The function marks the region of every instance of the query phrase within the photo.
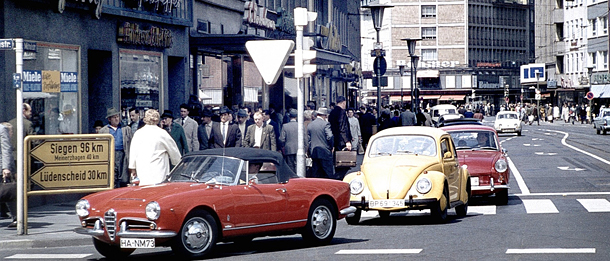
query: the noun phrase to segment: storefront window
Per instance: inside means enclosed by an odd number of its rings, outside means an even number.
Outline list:
[[[80,116],[81,108],[79,99],[80,83],[79,65],[80,61],[80,50],[79,46],[26,41],[26,48],[23,58],[23,100],[32,107],[32,124],[37,135],[64,134],[73,134],[80,133]]]
[[[128,123],[129,119],[128,112],[130,108],[135,108],[139,110],[142,118],[146,109],[161,109],[159,105],[161,89],[162,75],[161,71],[162,67],[162,53],[133,50],[120,50],[120,72],[121,94],[121,114],[124,123]]]

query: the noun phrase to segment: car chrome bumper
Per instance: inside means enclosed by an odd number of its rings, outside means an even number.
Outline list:
[[[116,236],[126,238],[170,238],[176,236],[177,232],[165,230],[129,230],[127,227],[127,222],[123,222],[126,221],[122,219],[120,223],[120,229],[116,232]],[[93,228],[80,227],[73,229],[75,233],[93,236],[98,237],[103,236],[105,233],[102,223],[99,219],[95,224]]]
[[[488,185],[486,186],[471,186],[471,190],[474,191],[493,191],[497,189],[507,189],[511,188],[507,185]]]
[[[348,215],[355,213],[357,209],[355,208],[357,207],[351,206],[347,208],[341,210],[340,213],[342,215],[346,215],[350,216]]]

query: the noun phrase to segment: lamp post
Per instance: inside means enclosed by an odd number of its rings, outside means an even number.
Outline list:
[[[587,66],[588,79],[589,83],[589,92],[591,91],[592,85],[592,77],[594,66]],[[589,119],[592,119],[593,108],[592,107],[592,99],[589,99],[589,116],[588,114]]]
[[[376,57],[376,62],[374,66],[377,79],[377,126],[379,126],[380,115],[381,111],[381,77],[384,72],[385,74],[385,69],[382,70],[382,63],[385,64],[385,60],[383,57],[385,54],[385,52],[380,41],[380,31],[382,27],[384,9],[394,7],[391,5],[375,4],[371,4],[366,6],[362,6],[362,8],[370,9],[372,17],[374,29],[376,30],[376,42],[374,46],[374,49],[371,54],[372,57]]]
[[[407,42],[408,51],[411,59],[411,94],[411,111],[415,113],[416,104],[418,101],[418,97],[414,97],[417,96],[419,95],[414,95],[414,86],[416,82],[416,69],[419,59],[419,57],[415,55],[415,53],[416,45],[417,41],[422,40],[419,38],[403,38],[405,39],[400,39]]]
[[[541,95],[539,87],[539,80],[541,72],[540,71],[536,71],[535,73],[536,77],[536,85],[535,96],[537,105],[536,106],[536,111],[537,115],[536,116],[538,120],[538,123],[540,120],[540,108],[539,104],[540,100],[539,94],[541,97]]]

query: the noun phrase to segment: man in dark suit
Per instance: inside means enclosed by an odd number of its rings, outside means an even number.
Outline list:
[[[246,133],[244,137],[243,146],[248,147],[260,148],[269,150],[273,151],[277,151],[277,145],[276,140],[275,133],[272,126],[264,124],[263,119],[263,114],[257,111],[254,115],[255,124],[248,127]]]
[[[417,123],[416,115],[412,112],[411,112],[410,108],[406,108],[404,112],[402,112],[400,116],[401,120],[402,126],[415,126]]]
[[[290,119],[287,123],[283,124],[279,140],[280,140],[280,147],[283,148],[284,159],[287,165],[296,173],[296,167],[297,163],[296,160],[296,156],[298,148],[298,124],[296,120],[297,116],[297,110],[291,109],[288,114]],[[307,140],[307,138],[304,139]]]
[[[335,151],[339,151],[344,150],[351,151],[352,147],[351,143],[352,139],[351,132],[349,127],[349,123],[345,108],[346,108],[346,98],[342,96],[337,97],[337,102],[330,114],[328,118],[334,138],[334,147]],[[345,175],[349,170],[349,167],[337,167],[335,170],[335,179],[342,180]]]
[[[208,109],[204,109],[201,114],[202,116],[202,123],[199,125],[198,130],[199,150],[200,150],[210,149],[209,138],[211,136],[212,130],[212,119],[213,113],[212,111]]]
[[[229,114],[231,113],[228,107],[224,106],[219,110],[220,118],[220,122],[214,122],[212,126],[212,131],[209,142],[212,148],[235,147],[240,147],[242,142],[241,139],[241,134],[237,125],[231,122]]]
[[[173,122],[174,117],[172,110],[164,110],[164,112],[161,116],[161,127],[168,132],[174,141],[175,141],[181,156],[185,155],[189,152],[188,141],[183,128],[177,123]]]
[[[308,144],[310,157],[312,158],[312,166],[307,176],[309,177],[324,178],[334,178],[334,167],[332,154],[333,144],[333,136],[330,123],[326,119],[329,111],[325,108],[319,108],[316,112],[316,119],[309,123],[307,131],[308,135]]]
[[[373,125],[376,125],[376,121],[375,117],[372,113],[372,109],[371,108],[367,108],[365,113],[363,114],[359,120],[362,138],[363,146],[364,150],[367,147],[369,140],[373,133],[373,128],[372,130]]]

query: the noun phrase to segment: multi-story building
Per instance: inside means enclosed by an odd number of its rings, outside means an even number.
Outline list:
[[[409,100],[410,92],[410,74],[401,76],[397,67],[405,61],[408,66],[410,59],[404,38],[421,38],[417,43],[415,54],[420,57],[417,69],[417,85],[421,90],[420,96],[423,100],[423,106],[441,103],[463,103],[467,102],[490,103],[497,107],[506,103],[506,98],[515,101],[519,91],[519,66],[532,61],[534,48],[533,41],[533,1],[518,0],[449,0],[442,1],[380,1],[394,7],[386,9],[381,37],[387,51],[388,67],[388,86],[382,89],[382,96],[392,103]],[[372,48],[375,37],[371,22],[365,15],[362,24],[364,33],[368,33],[363,42],[363,71],[372,71],[372,63],[366,61]],[[367,85],[367,101],[374,102],[376,93],[374,86],[368,80]],[[505,96],[505,88],[509,88],[509,96]]]
[[[592,0],[587,7],[587,16],[588,24],[587,37],[588,67],[592,68],[592,74],[589,82],[590,86],[590,90],[593,94],[594,98],[591,103],[593,107],[593,113],[598,113],[599,109],[602,105],[606,106],[610,105],[610,78],[608,62],[609,41],[608,24],[608,10],[610,10],[610,2],[606,0]]]

